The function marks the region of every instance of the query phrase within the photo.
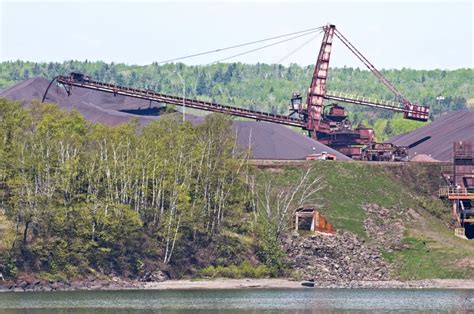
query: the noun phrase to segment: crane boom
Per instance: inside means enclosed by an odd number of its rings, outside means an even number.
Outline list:
[[[421,106],[420,105],[411,103],[402,93],[398,91],[392,83],[386,78],[383,75],[380,71],[376,69],[374,65],[351,43],[340,31],[336,29],[335,32],[335,36],[340,39],[343,44],[375,75],[396,97],[403,105],[405,110],[398,110],[398,108],[392,108],[391,110],[404,112],[404,118],[414,120],[423,121],[427,121],[429,117],[429,107]],[[354,102],[358,104],[370,106],[370,103],[360,103]],[[375,102],[372,107],[379,107]],[[354,103],[350,99],[346,102]],[[345,101],[341,99],[340,101]]]
[[[335,34],[348,49],[368,68],[380,81],[396,95],[399,100],[405,103],[410,103],[390,82],[383,76],[381,72],[377,70],[367,58],[344,36],[343,36],[339,30],[336,30]]]
[[[324,27],[324,34],[318,57],[309,89],[307,99],[307,128],[309,131],[312,138],[317,138],[316,132],[319,128],[324,112],[324,98],[326,94],[326,83],[329,67],[329,63],[332,47],[333,36],[336,28],[335,25],[328,25]]]
[[[412,104],[408,105],[397,102],[391,101],[381,100],[368,97],[359,96],[346,93],[336,92],[327,91],[324,99],[330,100],[354,104],[389,110],[404,113],[406,119],[423,121],[427,121],[429,117],[429,108]]]
[[[52,80],[43,97],[43,102],[49,89],[54,80],[63,85],[69,95],[73,86],[95,90],[168,104],[183,106],[207,111],[223,113],[246,118],[297,127],[307,130],[311,137],[353,158],[361,158],[363,154],[363,146],[374,148],[370,151],[374,156],[387,149],[379,150],[375,142],[374,130],[360,125],[356,128],[352,128],[347,112],[344,108],[336,104],[329,105],[329,110],[325,113],[325,101],[329,100],[389,110],[403,113],[406,119],[422,121],[427,121],[429,117],[429,107],[411,103],[403,94],[398,91],[392,83],[379,71],[365,57],[332,23],[323,27],[324,35],[315,66],[311,82],[309,87],[305,104],[303,104],[301,95],[295,92],[291,100],[290,115],[282,115],[218,104],[218,103],[164,94],[148,90],[120,86],[96,81],[80,73],[72,73],[68,76],[58,76]],[[395,96],[396,101],[386,101],[347,94],[326,91],[326,82],[328,78],[329,65],[334,36],[339,39]],[[292,117],[296,113],[296,117]]]
[[[319,139],[326,137],[327,130],[331,129],[324,117],[324,100],[330,100],[385,109],[397,112],[403,112],[406,119],[422,121],[427,121],[429,117],[429,107],[427,107],[412,103],[396,89],[390,81],[379,71],[373,65],[332,23],[323,28],[324,34],[307,97],[306,108],[298,108],[293,110],[307,119],[307,128],[312,138]],[[332,49],[334,35],[338,38],[395,96],[398,102],[384,101],[371,99],[367,97],[354,96],[341,93],[331,93],[326,90],[326,83],[328,75],[330,57]]]
[[[214,112],[224,113],[236,116],[248,118],[260,121],[264,121],[304,128],[306,124],[305,121],[284,115],[275,114],[247,109],[219,104],[217,103],[186,98],[154,92],[154,91],[133,88],[95,81],[79,73],[71,73],[70,76],[56,76],[56,81],[66,87],[66,91],[70,94],[72,86],[100,91],[110,93],[117,95],[129,96],[135,98],[142,99],[180,106],[184,103],[187,107]]]

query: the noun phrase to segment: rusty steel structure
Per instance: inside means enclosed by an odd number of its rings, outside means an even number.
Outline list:
[[[376,160],[387,160],[387,149],[385,145],[382,150],[374,151],[379,145],[374,145],[375,137],[373,129],[360,126],[354,129],[351,125],[346,111],[339,105],[331,105],[326,113],[324,103],[327,100],[367,106],[374,108],[380,108],[403,113],[406,119],[422,121],[427,121],[429,117],[429,107],[413,104],[405,97],[361,54],[334,25],[327,25],[324,29],[324,34],[306,101],[306,106],[301,106],[301,96],[296,94],[292,97],[292,113],[298,113],[302,119],[307,121],[306,128],[309,132],[311,137],[355,159]],[[338,38],[395,96],[396,101],[383,101],[340,93],[326,91],[326,82],[328,75],[330,59],[334,37]],[[407,157],[404,154],[400,156],[399,152],[403,152],[407,149],[391,146],[388,160],[401,160]]]
[[[293,220],[290,221],[290,227],[296,231],[303,230],[314,232],[318,232],[326,234],[332,235],[336,234],[336,230],[334,229],[333,225],[329,223],[323,215],[313,207],[301,207],[296,210],[294,214]]]
[[[265,121],[303,128],[305,126],[304,121],[290,116],[276,114],[223,105],[217,103],[181,97],[159,93],[149,90],[125,87],[93,80],[89,77],[82,74],[73,72],[68,76],[58,76],[53,79],[65,87],[67,94],[70,95],[72,91],[72,87],[78,87],[120,95],[163,103],[181,106],[184,104],[188,107],[213,112],[222,113],[253,119],[259,121]],[[47,91],[42,99],[44,101]]]
[[[84,88],[163,103],[228,114],[260,121],[264,121],[302,128],[314,139],[355,159],[372,160],[405,160],[405,155],[398,152],[406,152],[406,148],[401,148],[394,145],[375,145],[375,137],[373,129],[361,126],[353,128],[344,107],[334,104],[326,106],[326,101],[334,101],[385,109],[403,113],[406,119],[422,121],[427,121],[429,117],[429,107],[413,104],[407,99],[337,30],[335,25],[327,25],[323,27],[324,35],[314,70],[311,83],[304,103],[300,94],[294,93],[290,103],[290,111],[289,115],[274,114],[253,110],[224,105],[216,103],[164,94],[148,90],[120,86],[113,84],[96,81],[80,73],[72,73],[68,76],[57,76],[52,80],[43,97],[43,102],[51,85],[55,81],[63,85],[69,96],[73,87]],[[386,101],[341,93],[327,91],[326,86],[333,40],[336,36],[395,96],[396,101]]]
[[[457,232],[456,235],[472,239],[474,238],[474,152],[472,143],[467,141],[458,141],[453,143],[453,165],[443,171],[443,175],[448,185],[439,189],[439,197],[447,199],[452,202],[452,217]]]

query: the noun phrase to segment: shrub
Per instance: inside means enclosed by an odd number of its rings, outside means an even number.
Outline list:
[[[287,267],[285,261],[286,254],[285,254],[277,240],[268,237],[268,238],[261,241],[259,246],[260,250],[257,254],[261,262],[268,267],[270,273],[272,277],[278,277],[283,275],[287,272]]]
[[[8,254],[4,257],[3,261],[4,267],[4,274],[5,279],[12,279],[16,277],[17,273],[16,260],[9,254]]]
[[[200,275],[206,277],[215,277],[216,273],[216,270],[214,266],[210,265],[210,266],[204,268],[200,270]]]
[[[272,271],[268,267],[264,265],[252,266],[247,260],[238,265],[222,266],[213,267],[212,265],[204,268],[199,271],[199,275],[205,277],[209,277],[213,278],[220,277],[237,279],[242,278],[262,278],[267,277],[272,275]]]

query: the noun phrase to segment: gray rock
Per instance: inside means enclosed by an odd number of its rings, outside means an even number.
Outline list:
[[[377,250],[369,245],[365,244],[354,235],[348,232],[343,232],[333,236],[319,235],[312,235],[308,237],[291,237],[283,241],[284,247],[288,255],[288,261],[292,269],[296,270],[303,275],[306,280],[311,278],[318,282],[325,281],[336,282],[338,286],[356,280],[385,280],[389,278],[388,273],[388,267]]]
[[[160,282],[164,281],[169,280],[169,276],[167,274],[160,270],[156,270],[152,272],[147,272],[141,279],[140,277],[140,281],[151,282]]]

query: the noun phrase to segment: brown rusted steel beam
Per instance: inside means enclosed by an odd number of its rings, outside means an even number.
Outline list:
[[[302,120],[283,115],[275,114],[224,105],[212,102],[186,98],[181,97],[158,93],[152,91],[126,87],[95,81],[88,79],[77,80],[71,77],[65,76],[57,76],[57,82],[66,86],[72,86],[106,92],[116,95],[120,95],[170,104],[181,106],[184,104],[188,107],[208,111],[227,114],[252,119],[259,121],[264,121],[304,128],[306,127],[306,122]]]
[[[449,196],[448,194],[448,199],[461,200],[467,200],[471,199],[474,200],[474,194],[450,194]]]
[[[420,106],[411,104],[407,105],[400,104],[395,106],[392,102],[382,102],[370,101],[368,97],[356,97],[358,98],[345,97],[341,92],[340,94],[334,93],[327,93],[324,97],[325,99],[330,100],[372,107],[391,110],[397,112],[401,112],[405,114],[405,118],[415,120],[423,121],[427,121],[429,117],[429,107]]]

